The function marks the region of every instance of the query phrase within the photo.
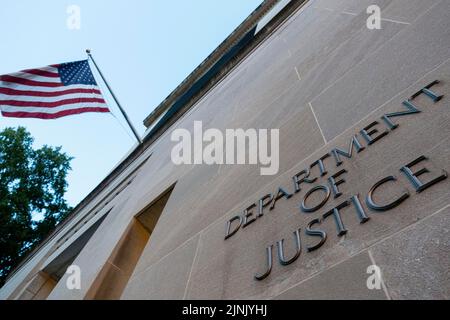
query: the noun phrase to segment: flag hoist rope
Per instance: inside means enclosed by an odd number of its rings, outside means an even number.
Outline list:
[[[108,89],[111,95],[115,101],[118,107],[129,126],[137,140],[140,145],[142,141],[135,128],[130,121],[127,114],[126,113],[122,107],[114,93],[106,80],[98,66],[95,61],[91,53],[91,50],[87,49],[86,52],[89,58],[93,63],[100,76]]]

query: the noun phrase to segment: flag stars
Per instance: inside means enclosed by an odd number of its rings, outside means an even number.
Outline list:
[[[71,63],[63,64],[58,68],[61,76],[62,81],[65,85],[78,84],[92,85],[96,85],[95,79],[92,74],[87,60],[76,62]]]

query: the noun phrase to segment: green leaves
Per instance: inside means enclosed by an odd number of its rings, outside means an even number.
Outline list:
[[[58,223],[68,215],[71,209],[64,198],[67,187],[67,172],[71,170],[70,162],[73,158],[61,151],[61,147],[50,147],[46,145],[39,149],[33,149],[33,139],[23,126],[16,128],[7,128],[0,132],[0,287],[4,282],[5,278],[26,254],[30,251],[52,231]],[[35,222],[32,217],[37,214],[43,215],[43,219]]]

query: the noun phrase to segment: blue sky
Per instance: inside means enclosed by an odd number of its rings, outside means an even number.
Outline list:
[[[259,5],[262,0],[193,0],[189,1],[141,0],[118,1],[104,0],[79,0],[67,1],[41,0],[37,1],[23,0],[1,0],[0,20],[1,31],[0,50],[0,74],[7,74],[24,69],[41,67],[46,65],[85,59],[85,48],[91,48],[93,55],[132,121],[140,134],[144,132],[143,119]],[[35,148],[45,144],[53,146],[63,146],[63,150],[75,158],[68,178],[69,186],[66,198],[73,207],[86,196],[110,171],[136,142],[110,97],[105,96],[116,118],[109,114],[85,114],[52,120],[0,118],[0,130],[6,127],[25,126],[35,139]],[[81,30],[69,30],[66,23],[69,15],[66,11],[70,5],[77,5],[81,10]]]

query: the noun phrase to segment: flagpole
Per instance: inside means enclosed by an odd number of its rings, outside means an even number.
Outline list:
[[[89,58],[90,58],[103,81],[106,85],[111,95],[115,101],[122,114],[129,126],[137,140],[139,144],[143,143],[135,128],[130,121],[126,113],[122,107],[114,93],[100,70],[93,57],[90,49],[87,49],[86,52]]]

